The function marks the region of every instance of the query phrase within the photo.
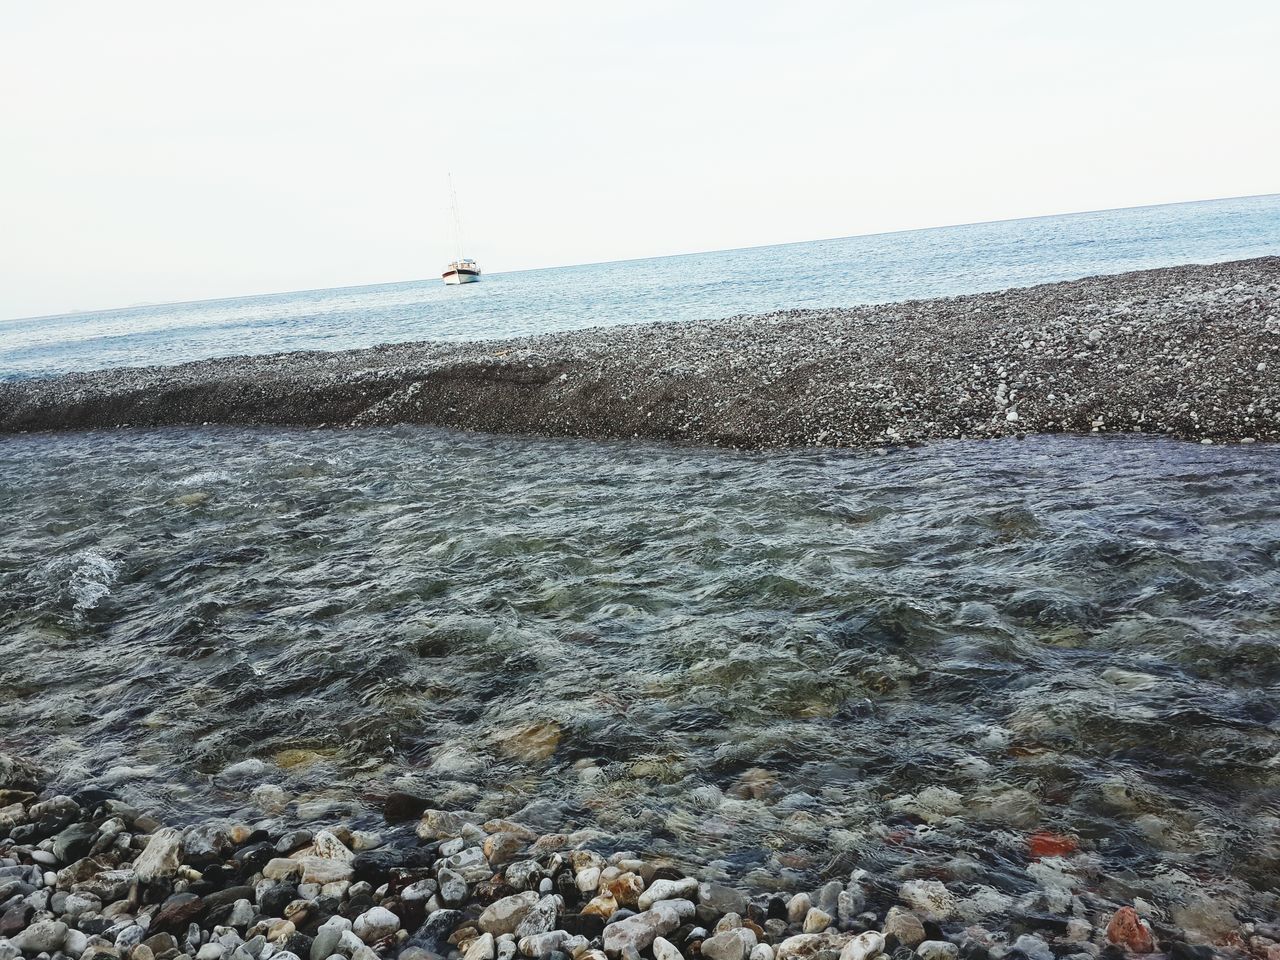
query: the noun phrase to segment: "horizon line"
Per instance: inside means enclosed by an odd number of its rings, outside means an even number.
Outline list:
[[[493,275],[501,276],[550,270],[632,263],[655,260],[773,248],[814,243],[823,243],[908,233],[1063,217],[1173,206],[1280,197],[1278,192],[1169,201],[1001,218],[929,225],[836,236],[783,241],[734,247],[714,248],[607,260],[554,264],[510,270],[495,271]],[[369,283],[344,284],[328,287],[313,287],[255,292],[234,295],[142,302],[117,306],[76,309],[57,313],[0,318],[0,324],[147,308],[223,302],[258,297],[282,296],[327,291],[356,290],[433,281],[432,276],[420,278],[376,281]]]

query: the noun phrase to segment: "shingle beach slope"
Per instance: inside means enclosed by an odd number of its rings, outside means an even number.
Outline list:
[[[248,425],[345,426],[418,423],[485,431],[602,438],[645,438],[742,447],[880,445],[945,438],[1006,436],[1021,433],[1141,431],[1211,441],[1280,441],[1280,256],[1224,264],[1183,266],[944,299],[836,309],[798,310],[714,321],[597,328],[505,341],[399,344],[354,351],[227,358],[168,367],[111,370],[0,384],[0,431],[19,431],[215,423]]]

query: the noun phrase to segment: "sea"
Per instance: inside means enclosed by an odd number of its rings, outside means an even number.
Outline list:
[[[261,295],[200,302],[151,305],[0,322],[0,379],[111,367],[165,364],[230,355],[302,350],[336,350],[407,341],[492,339],[625,323],[700,320],[794,308],[834,306],[947,296],[1193,262],[1217,262],[1280,253],[1280,194],[1043,217],[658,258],[487,274],[480,283],[446,288],[437,275],[399,283]]]
[[[341,431],[213,427],[25,435],[0,438],[0,749],[39,761],[60,791],[101,788],[178,825],[219,817],[313,826],[342,822],[384,831],[380,797],[405,789],[443,808],[513,818],[540,832],[577,832],[600,851],[633,850],[752,892],[805,890],[856,874],[891,901],[904,879],[942,880],[966,905],[968,920],[994,926],[1143,900],[1164,920],[1224,938],[1244,919],[1275,920],[1280,866],[1280,448],[1196,445],[1140,435],[941,442],[907,450],[735,452],[664,445],[489,436],[403,426]],[[472,287],[444,288],[437,280],[112,311],[0,324],[0,369],[10,378],[123,364],[167,363],[234,352],[351,347],[395,340],[505,336],[604,324],[941,295],[1170,264],[1280,254],[1280,196],[959,227],[624,263],[492,275]]]

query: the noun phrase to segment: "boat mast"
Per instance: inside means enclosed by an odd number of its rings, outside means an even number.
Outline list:
[[[456,261],[461,261],[463,248],[463,240],[461,223],[455,188],[453,183],[451,171],[448,175],[451,198],[453,222],[454,222],[455,245],[456,251]]]

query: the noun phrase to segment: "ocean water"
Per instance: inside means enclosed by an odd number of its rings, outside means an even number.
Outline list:
[[[191,303],[156,305],[0,323],[0,379],[78,370],[169,363],[227,355],[307,349],[332,350],[403,341],[488,339],[632,322],[698,320],[796,307],[833,306],[960,294],[1144,268],[1280,254],[1280,195],[1114,210],[651,259],[486,275],[480,284],[446,288],[432,271],[429,279],[365,287],[295,292]]]
[[[761,454],[396,430],[178,430],[14,437],[0,450],[0,746],[42,761],[65,789],[100,786],[180,823],[215,815],[260,818],[254,788],[275,783],[289,799],[285,820],[354,821],[380,827],[378,797],[407,788],[442,806],[513,817],[546,832],[593,829],[596,846],[663,856],[752,890],[803,889],[859,866],[890,891],[905,877],[941,879],[993,923],[1037,908],[1046,884],[1120,903],[1139,895],[1171,912],[1209,901],[1242,917],[1274,916],[1280,857],[1280,459],[1271,447],[1204,447],[1145,437],[942,443],[886,456],[844,451]],[[1080,851],[1055,863],[1037,863],[1029,843],[1041,831],[1071,838]]]

